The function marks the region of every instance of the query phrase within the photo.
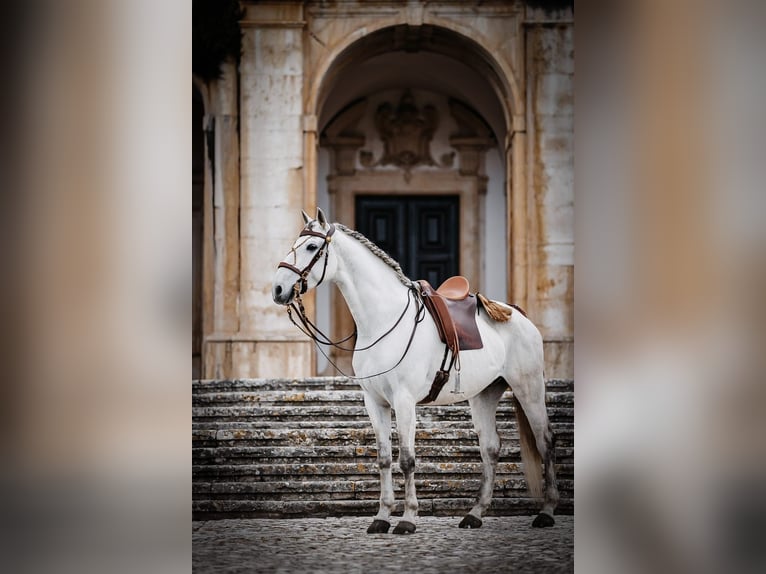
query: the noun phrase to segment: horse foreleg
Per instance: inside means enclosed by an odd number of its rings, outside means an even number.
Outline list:
[[[377,460],[380,476],[380,503],[379,510],[366,533],[387,533],[390,527],[390,517],[395,505],[392,477],[391,420],[391,406],[379,404],[365,394],[365,406],[372,423],[376,437],[377,451]]]
[[[497,432],[496,423],[496,412],[499,401],[507,387],[504,380],[498,379],[476,396],[469,400],[474,428],[478,436],[483,469],[481,485],[477,502],[470,511],[459,524],[459,528],[481,528],[483,514],[489,506],[492,500],[496,470],[500,451],[500,438]]]
[[[418,506],[415,483],[415,449],[414,451],[416,421],[415,402],[408,398],[401,398],[395,401],[395,407],[399,442],[399,464],[405,478],[405,497],[404,512],[401,520],[394,530],[394,534],[410,534],[415,532]]]

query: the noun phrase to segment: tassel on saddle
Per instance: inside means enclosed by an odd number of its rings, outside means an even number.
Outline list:
[[[510,318],[512,314],[512,309],[504,307],[497,303],[489,300],[481,294],[477,294],[479,301],[489,317],[497,322],[507,322]],[[519,309],[525,316],[527,315]]]

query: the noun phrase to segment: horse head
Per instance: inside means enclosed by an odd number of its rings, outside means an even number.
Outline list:
[[[303,210],[304,227],[285,258],[279,263],[273,282],[272,295],[275,302],[282,305],[289,305],[296,296],[300,296],[307,291],[314,288],[326,279],[332,279],[337,265],[330,249],[335,226],[327,221],[326,217],[322,210],[318,208],[316,219],[312,220]]]

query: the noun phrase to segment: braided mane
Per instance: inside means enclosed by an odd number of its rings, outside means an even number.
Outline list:
[[[409,287],[413,286],[414,282],[405,275],[402,270],[400,264],[390,257],[387,253],[358,231],[351,229],[340,223],[335,223],[334,226],[355,239],[369,250],[373,254],[393,270],[394,270],[399,280],[404,286]]]

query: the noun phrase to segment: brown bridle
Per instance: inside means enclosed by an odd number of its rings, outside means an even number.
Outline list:
[[[331,242],[336,229],[334,224],[329,224],[329,228],[326,234],[317,232],[307,228],[300,233],[298,237],[311,236],[320,237],[324,242],[309,263],[302,270],[291,264],[283,261],[278,264],[278,268],[285,268],[290,270],[297,274],[299,278],[296,282],[293,288],[296,295],[302,295],[308,290],[307,280],[308,276],[316,263],[324,256],[324,263],[322,275],[317,285],[321,284],[325,277],[328,261],[328,253],[327,248]],[[295,247],[291,250],[295,253]]]
[[[322,275],[316,286],[320,285],[325,277],[328,261],[327,249],[332,240],[332,236],[335,232],[336,228],[334,224],[329,224],[328,232],[324,234],[305,228],[298,237],[311,236],[322,238],[324,242],[309,263],[302,270],[291,264],[283,261],[278,264],[278,268],[286,268],[297,274],[299,278],[293,287],[294,299],[287,307],[287,312],[291,321],[296,327],[313,340],[326,359],[344,376],[350,379],[361,380],[377,377],[392,371],[403,361],[411,346],[418,325],[423,321],[425,308],[419,295],[418,289],[414,284],[409,287],[407,304],[404,310],[392,327],[367,346],[360,348],[347,348],[340,345],[356,336],[356,329],[349,335],[336,342],[331,341],[307,316],[301,297],[307,290],[307,278],[315,264],[324,256],[325,260]],[[416,307],[414,324],[404,352],[395,365],[390,368],[375,374],[363,377],[358,377],[345,374],[325,352],[320,345],[329,345],[345,351],[361,351],[370,349],[395,330],[404,318],[410,305],[410,299],[414,299]],[[298,324],[291,313],[295,310],[302,325]],[[297,263],[297,254],[295,247],[290,250],[294,253]]]

